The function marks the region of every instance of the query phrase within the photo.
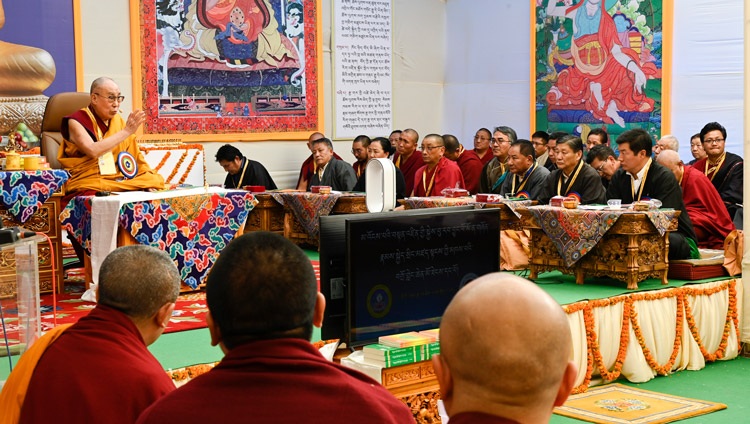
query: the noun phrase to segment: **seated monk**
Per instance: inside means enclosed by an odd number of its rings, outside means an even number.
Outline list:
[[[697,238],[697,244],[699,248],[717,249],[723,249],[724,241],[730,232],[736,228],[732,221],[721,197],[709,179],[700,171],[690,166],[685,166],[675,150],[662,150],[657,157],[657,162],[672,171],[680,185],[685,206]]]
[[[91,86],[91,102],[89,106],[63,118],[61,132],[64,138],[58,153],[58,161],[71,175],[66,184],[66,189],[69,194],[73,195],[88,191],[123,191],[164,188],[164,178],[152,170],[139,150],[134,134],[145,120],[145,112],[138,110],[133,111],[126,122],[117,111],[124,98],[115,82],[106,76],[95,79]],[[118,166],[120,153],[129,152],[137,166],[132,177],[126,176],[130,173],[124,166],[125,172]]]
[[[40,95],[53,82],[56,72],[55,64],[51,55],[46,51],[38,48],[9,43],[0,41],[0,95],[9,96],[25,96]],[[0,0],[0,28],[4,27],[5,17],[2,0]]]
[[[442,136],[435,134],[429,134],[422,139],[421,155],[425,165],[418,169],[414,175],[412,196],[422,197],[437,196],[441,196],[444,189],[449,188],[465,188],[465,184],[463,176],[459,167],[456,163],[444,157],[445,149],[445,144]]]
[[[36,341],[22,356],[3,387],[0,396],[0,423],[86,423],[101,422],[126,424],[135,422],[141,412],[162,396],[174,390],[174,385],[160,364],[147,348],[158,339],[169,323],[179,291],[180,275],[174,263],[168,254],[150,246],[134,245],[118,248],[108,255],[102,264],[99,275],[100,288],[96,307],[75,323],[57,326]]]

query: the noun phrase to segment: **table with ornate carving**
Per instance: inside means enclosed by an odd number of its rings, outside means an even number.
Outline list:
[[[365,195],[360,193],[343,193],[337,192],[326,194],[296,191],[280,191],[278,192],[270,192],[272,197],[279,203],[283,205],[284,211],[284,236],[298,245],[308,245],[317,247],[319,243],[319,217],[331,214],[343,214],[366,213],[367,209],[365,201]]]
[[[520,210],[522,227],[531,230],[530,251],[530,278],[535,279],[540,271],[555,270],[575,275],[577,284],[583,284],[584,277],[597,276],[607,276],[626,282],[628,289],[637,289],[639,282],[649,278],[660,278],[663,284],[667,284],[669,239],[668,233],[677,230],[679,211],[663,209],[645,212],[638,212],[627,210],[595,210],[573,209],[545,206],[533,206]]]
[[[45,243],[39,243],[38,248],[40,293],[53,291],[53,272],[59,288],[62,287],[63,275],[62,261],[61,230],[58,218],[60,211],[61,188],[70,176],[64,170],[39,170],[37,171],[8,171],[0,172],[0,189],[2,193],[0,200],[0,218],[4,227],[21,226],[28,230],[46,234],[52,242],[52,249]],[[16,277],[13,251],[9,250],[0,256],[0,297],[14,296],[15,291]],[[53,258],[55,263],[54,272],[52,268]]]
[[[253,210],[249,213],[244,232],[261,231],[273,232],[284,236],[284,207],[277,201],[273,197],[270,192],[254,193],[255,198],[258,202]]]

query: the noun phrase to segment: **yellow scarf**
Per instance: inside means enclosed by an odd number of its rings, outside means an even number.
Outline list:
[[[18,363],[9,376],[0,393],[0,424],[17,424],[20,418],[20,414],[28,387],[37,363],[46,350],[71,324],[65,324],[56,327],[49,331],[35,342],[20,358]]]

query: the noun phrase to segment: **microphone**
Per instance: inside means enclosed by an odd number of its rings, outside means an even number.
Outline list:
[[[12,227],[8,228],[0,228],[0,245],[9,244],[16,242],[20,239],[29,238],[35,236],[36,234],[35,232],[27,230],[21,227]]]

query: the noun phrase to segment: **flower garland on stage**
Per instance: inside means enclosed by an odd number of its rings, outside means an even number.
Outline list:
[[[660,375],[668,375],[672,370],[677,357],[681,349],[684,324],[686,322],[706,361],[711,362],[724,357],[733,324],[740,349],[739,321],[737,307],[736,280],[730,280],[714,287],[703,289],[692,287],[682,287],[665,291],[636,293],[619,297],[579,302],[562,306],[567,315],[582,312],[584,321],[587,341],[587,367],[584,381],[573,390],[573,394],[585,392],[590,384],[595,366],[604,380],[613,381],[620,377],[627,353],[627,348],[630,342],[630,330],[631,326],[645,358],[649,366]],[[635,302],[643,300],[657,300],[675,297],[676,306],[675,335],[671,355],[666,364],[660,365],[647,345],[638,320],[638,314],[635,307]],[[719,348],[713,353],[708,352],[700,336],[699,330],[692,313],[688,296],[709,296],[728,290],[729,299],[726,319]],[[621,330],[618,351],[612,371],[608,371],[601,352],[595,328],[594,308],[618,305],[618,303],[623,303]]]
[[[164,166],[171,155],[171,151],[167,151],[166,153],[160,162],[154,169],[154,170],[158,174],[161,169]]]
[[[170,174],[165,180],[166,183],[168,183],[173,179],[187,157],[189,151],[185,150],[180,157],[177,163]]]
[[[187,169],[178,182],[178,185],[182,185],[185,181],[190,173],[198,158],[201,154],[201,152],[196,152],[190,163],[188,165]]]

